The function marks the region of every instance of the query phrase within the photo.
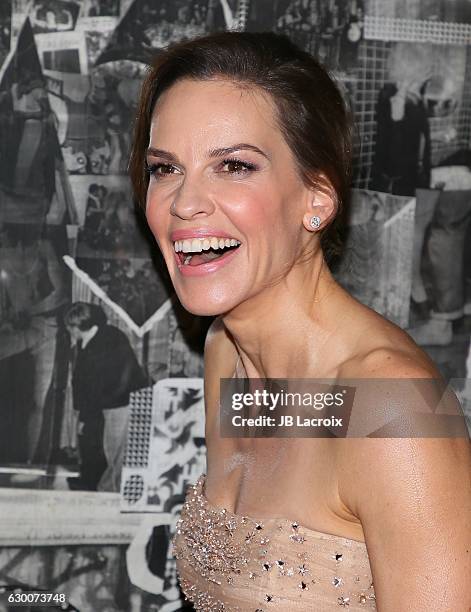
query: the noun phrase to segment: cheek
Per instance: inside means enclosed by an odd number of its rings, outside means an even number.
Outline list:
[[[293,234],[292,238],[298,230],[298,224],[296,224],[297,208],[293,202],[293,197],[286,194],[280,187],[274,189],[272,185],[267,184],[262,187],[241,193],[233,207],[233,216],[234,222],[250,229],[251,233],[255,232],[264,237],[270,242],[274,239],[281,240]]]
[[[276,218],[279,207],[279,198],[271,185],[267,184],[246,184],[242,185],[234,185],[229,192],[220,195],[219,201],[224,202],[226,211],[235,225],[242,230],[255,229],[265,227],[267,223],[272,223]]]

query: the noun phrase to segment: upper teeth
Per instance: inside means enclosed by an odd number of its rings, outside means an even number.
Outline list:
[[[175,252],[192,253],[209,250],[211,248],[216,249],[239,245],[241,244],[238,240],[231,238],[232,239],[227,239],[215,237],[207,237],[203,238],[197,238],[174,241],[174,246]]]

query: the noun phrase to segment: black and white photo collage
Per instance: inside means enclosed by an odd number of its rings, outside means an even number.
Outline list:
[[[194,482],[204,462],[203,409],[198,383],[203,375],[202,349],[210,318],[192,316],[178,303],[157,246],[134,203],[127,171],[136,105],[148,62],[167,44],[222,30],[281,32],[320,60],[335,78],[355,119],[354,166],[350,211],[343,253],[330,264],[338,281],[360,300],[401,326],[427,351],[458,394],[471,427],[471,2],[466,0],[0,0],[0,503],[8,503],[12,516],[37,503],[37,524],[31,525],[28,537],[14,537],[7,525],[0,527],[0,587],[31,589],[43,586],[67,593],[70,610],[120,612],[184,610],[169,541],[186,484]],[[52,500],[64,509],[57,519],[65,531],[55,539],[50,515]],[[116,516],[100,541],[98,525],[107,525],[106,516]],[[135,460],[134,453],[154,459]]]

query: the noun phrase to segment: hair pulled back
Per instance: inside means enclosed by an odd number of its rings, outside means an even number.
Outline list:
[[[339,89],[325,67],[308,53],[300,49],[285,36],[269,32],[220,32],[171,45],[159,53],[148,70],[142,88],[134,130],[134,136],[129,167],[134,192],[140,206],[144,207],[149,178],[145,165],[153,110],[159,97],[175,83],[183,79],[208,80],[222,78],[244,87],[254,87],[269,95],[276,109],[278,125],[295,158],[299,173],[306,185],[325,191],[333,191],[337,202],[337,215],[333,222],[323,230],[321,240],[325,255],[338,252],[340,246],[338,229],[347,202],[351,179],[352,120]]]

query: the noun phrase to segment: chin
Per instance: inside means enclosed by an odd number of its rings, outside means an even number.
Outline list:
[[[211,298],[208,294],[197,296],[190,296],[176,289],[176,293],[182,306],[189,312],[194,315],[201,316],[217,316],[225,314],[237,305],[233,298],[231,299],[217,299]]]

